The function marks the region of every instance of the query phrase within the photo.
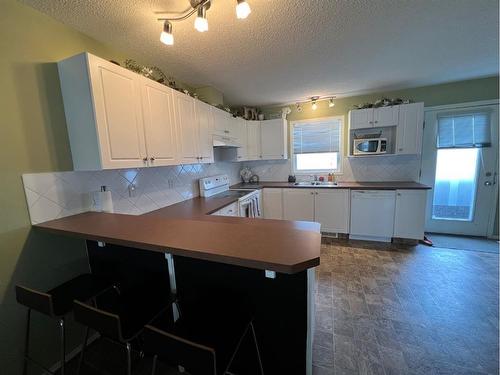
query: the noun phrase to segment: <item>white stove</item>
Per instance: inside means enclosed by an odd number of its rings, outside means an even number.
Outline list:
[[[238,216],[243,217],[259,218],[263,217],[261,201],[261,191],[257,189],[230,189],[230,181],[228,175],[218,175],[199,179],[200,193],[201,196],[207,198],[211,197],[215,198],[220,197],[220,198],[234,196],[238,198]]]

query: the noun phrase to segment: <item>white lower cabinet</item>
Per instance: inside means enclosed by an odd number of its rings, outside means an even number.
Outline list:
[[[283,219],[283,190],[276,188],[267,188],[263,190],[263,210],[265,219]]]
[[[415,239],[420,240],[424,238],[425,212],[427,190],[396,190],[396,197],[395,213],[394,226],[394,232],[393,236],[399,238]]]
[[[314,221],[314,189],[299,189],[292,188],[288,189],[283,189],[283,216],[285,220],[293,220]]]
[[[331,190],[327,189],[319,190],[315,190],[314,208],[315,221],[321,223],[321,231],[335,233],[349,233],[349,221],[350,203],[349,190],[345,189]]]
[[[283,189],[283,217],[287,220],[294,220],[315,221],[321,223],[321,232],[348,233],[349,229],[349,219],[350,213],[349,200],[349,190],[345,189],[293,189]]]

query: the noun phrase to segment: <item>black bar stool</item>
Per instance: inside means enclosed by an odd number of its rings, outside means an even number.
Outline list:
[[[97,331],[105,338],[124,346],[126,349],[127,363],[127,374],[131,375],[132,369],[132,342],[138,338],[142,331],[145,325],[155,318],[171,301],[170,295],[163,299],[161,295],[156,295],[146,288],[132,291],[123,292],[113,300],[100,299],[100,302],[103,307],[99,308],[89,305],[81,301],[75,300],[73,309],[76,321],[86,326],[86,331],[78,365],[77,374],[79,374],[83,362],[90,329]]]
[[[223,308],[213,308],[221,304],[208,300],[206,304],[201,303],[197,306],[193,305],[180,308],[177,304],[177,309],[180,313],[179,319],[175,319],[172,309],[165,310],[156,319],[146,326],[143,333],[144,349],[146,353],[154,356],[153,363],[152,375],[156,374],[157,360],[176,366],[180,366],[192,375],[222,375],[228,372],[244,338],[247,334],[251,333],[256,351],[260,374],[264,374],[259,348],[251,314],[247,313],[249,309],[235,308],[234,304],[228,304]]]
[[[90,274],[82,274],[46,292],[42,292],[19,285],[16,285],[16,299],[18,303],[28,307],[27,316],[27,326],[25,340],[25,348],[23,374],[27,374],[27,365],[28,361],[33,363],[41,368],[45,371],[52,374],[52,372],[39,362],[29,356],[30,322],[32,309],[48,316],[59,320],[60,337],[61,347],[60,351],[61,359],[61,375],[64,375],[65,365],[65,315],[71,311],[73,307],[73,300],[78,299],[87,301],[95,298],[107,290],[114,287],[109,281],[98,278]]]

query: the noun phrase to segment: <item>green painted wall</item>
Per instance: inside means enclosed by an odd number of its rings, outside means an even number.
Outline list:
[[[72,169],[72,165],[57,71],[55,61],[85,51],[122,62],[126,56],[36,11],[13,0],[1,0],[0,6],[0,143],[1,192],[0,197],[0,374],[20,374],[23,334],[25,327],[25,309],[16,305],[13,287],[17,282],[38,288],[47,289],[72,276],[88,269],[82,242],[37,233],[31,229],[21,178],[21,173],[66,170]],[[57,326],[47,318],[35,315],[33,351],[48,364],[53,364],[55,360]],[[69,349],[75,346],[75,332],[80,343],[81,338],[80,331],[71,329]]]
[[[334,108],[328,108],[328,100],[318,102],[318,108],[313,112],[310,103],[304,103],[302,112],[297,112],[295,105],[289,105],[292,111],[288,118],[289,121],[299,120],[312,118],[345,115],[345,129],[344,134],[347,134],[348,113],[355,105],[365,103],[372,103],[378,99],[385,97],[390,98],[397,98],[410,99],[415,102],[424,102],[426,106],[433,106],[478,101],[485,100],[498,99],[499,89],[499,76],[437,85],[427,86],[395,91],[384,92],[367,95],[336,99]],[[283,105],[279,107],[267,107],[262,109],[265,114],[280,112]],[[347,137],[344,138],[344,150],[348,151],[347,142]]]

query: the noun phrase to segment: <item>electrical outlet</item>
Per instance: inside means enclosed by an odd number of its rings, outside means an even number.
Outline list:
[[[132,183],[128,185],[128,189],[129,197],[135,197],[136,193],[136,185]]]

